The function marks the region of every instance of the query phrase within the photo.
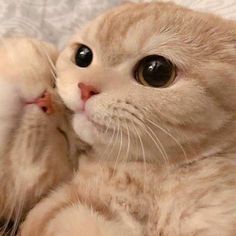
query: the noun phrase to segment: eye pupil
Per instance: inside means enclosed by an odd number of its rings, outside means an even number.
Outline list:
[[[148,85],[154,87],[164,87],[169,84],[170,81],[174,78],[175,74],[175,72],[173,64],[168,60],[161,56],[156,55],[152,55],[145,58],[141,60],[135,72],[135,76],[137,81],[144,85]]]
[[[90,48],[84,45],[81,45],[78,49],[75,56],[75,62],[77,66],[82,67],[88,67],[92,62],[93,58],[93,54]]]

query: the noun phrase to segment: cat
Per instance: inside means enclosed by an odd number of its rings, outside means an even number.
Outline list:
[[[75,146],[73,144],[73,133],[69,123],[69,114],[56,92],[54,88],[55,80],[52,72],[54,64],[58,55],[58,51],[50,44],[33,39],[20,37],[14,38],[2,38],[0,49],[0,131],[0,219],[2,235],[8,234],[13,236],[19,223],[30,209],[55,186],[68,179],[76,168],[74,161],[74,156],[77,155]]]
[[[201,13],[170,3],[153,2],[151,3],[128,3],[108,11],[90,23],[74,36],[57,60],[57,77],[56,82],[59,94],[68,108],[74,112],[72,123],[75,131],[80,138],[91,146],[80,160],[79,170],[74,178],[41,201],[28,215],[19,232],[19,236],[116,236],[120,235],[129,236],[236,236],[236,104],[236,23],[207,13]]]

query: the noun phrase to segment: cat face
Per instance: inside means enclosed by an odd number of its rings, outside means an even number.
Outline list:
[[[0,63],[0,82],[1,88],[0,105],[1,133],[7,132],[0,137],[0,153],[6,154],[6,150],[3,144],[7,144],[14,136],[14,132],[24,124],[26,119],[29,119],[29,123],[52,123],[54,127],[60,127],[62,122],[67,120],[62,114],[66,112],[54,88],[53,66],[58,54],[56,49],[51,45],[31,39],[19,38],[12,38],[10,39],[1,39],[0,55],[2,59]]]
[[[127,4],[110,11],[99,17],[89,24],[74,37],[58,59],[57,66],[58,79],[57,84],[59,93],[67,106],[74,112],[73,125],[75,130],[80,137],[92,146],[95,153],[99,157],[117,161],[130,159],[135,160],[145,160],[154,162],[177,163],[222,152],[232,146],[235,138],[236,80],[236,28],[234,22],[227,21],[208,14],[199,13],[168,3],[145,3],[143,4]],[[99,155],[101,150],[105,150],[105,154]]]
[[[15,228],[25,213],[43,196],[52,188],[66,179],[73,173],[72,158],[75,154],[73,150],[73,134],[70,128],[68,120],[68,113],[58,96],[54,88],[54,78],[52,73],[53,65],[57,57],[58,53],[56,49],[50,45],[36,40],[21,38],[14,38],[10,39],[1,39],[0,55],[1,59],[0,64],[0,222],[7,223],[8,220],[16,220]],[[5,228],[1,224],[1,230]]]

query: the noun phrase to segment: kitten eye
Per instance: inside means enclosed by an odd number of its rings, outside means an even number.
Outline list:
[[[157,55],[152,55],[146,57],[139,62],[137,68],[136,66],[135,75],[135,79],[140,83],[146,86],[159,87],[167,87],[175,79],[176,75],[176,73],[174,65],[167,59],[161,56]]]
[[[93,59],[93,54],[90,48],[84,45],[80,45],[80,46],[77,51],[75,55],[75,62],[77,66],[82,67],[88,67],[91,63]]]

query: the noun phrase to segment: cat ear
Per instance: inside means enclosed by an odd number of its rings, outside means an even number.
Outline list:
[[[236,0],[219,1],[218,2],[210,0],[200,0],[196,1],[182,0],[172,0],[172,2],[189,8],[191,9],[200,11],[213,13],[232,20],[236,20]],[[170,0],[122,0],[122,4],[134,3],[153,2],[170,2]]]
[[[236,1],[234,0],[221,1],[203,0],[194,1],[186,0],[172,0],[172,2],[189,8],[195,10],[205,12],[209,12],[218,15],[222,16],[222,17],[234,20],[236,20]],[[170,2],[170,0],[159,0],[162,2]],[[158,1],[156,0],[151,0],[151,2]],[[140,0],[136,0],[137,3]],[[149,0],[143,0],[147,2]]]

